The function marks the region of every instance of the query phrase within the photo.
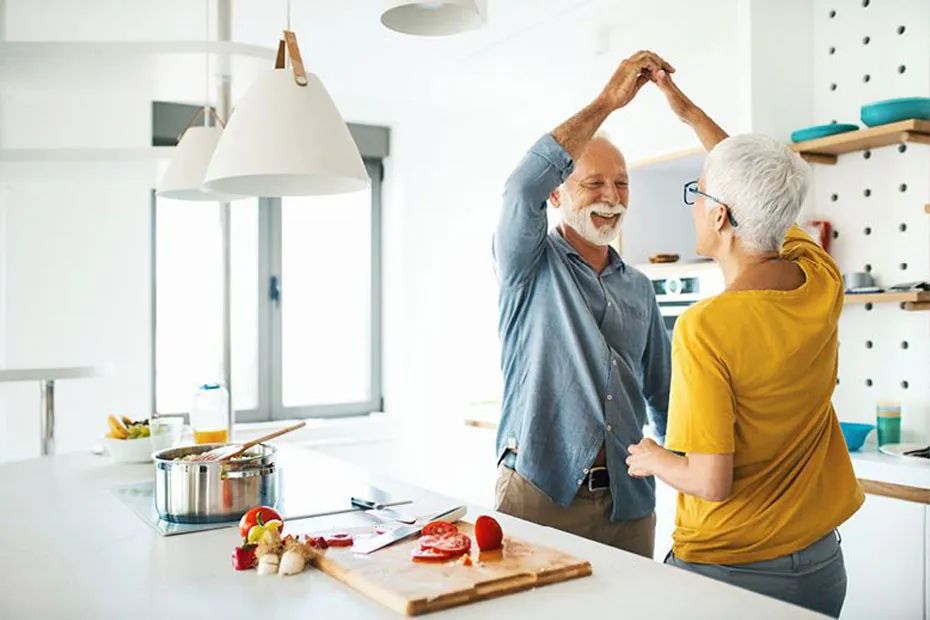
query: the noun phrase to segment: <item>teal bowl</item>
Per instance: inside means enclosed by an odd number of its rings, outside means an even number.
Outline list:
[[[871,127],[911,119],[930,120],[930,98],[924,97],[911,97],[907,98],[899,98],[880,101],[861,106],[861,121],[867,126]]]
[[[812,126],[793,131],[790,136],[792,142],[797,143],[824,137],[837,134],[858,130],[858,126],[854,124],[842,123],[832,123],[828,124]]]
[[[862,446],[866,438],[875,427],[873,424],[845,422],[840,422],[841,429],[848,449],[851,452],[858,451]]]

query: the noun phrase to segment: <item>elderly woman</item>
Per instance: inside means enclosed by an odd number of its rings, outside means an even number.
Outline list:
[[[630,448],[627,462],[631,476],[656,476],[679,491],[675,533],[666,563],[837,617],[846,593],[846,573],[836,528],[861,506],[864,496],[856,480],[831,400],[837,374],[837,325],[844,293],[840,272],[831,257],[794,224],[809,186],[810,168],[783,144],[761,135],[728,136],[679,90],[668,75],[659,71],[656,81],[675,113],[695,130],[709,152],[701,179],[685,187],[685,202],[691,206],[699,254],[716,260],[725,274],[726,291],[692,306],[676,323],[672,348],[672,374],[665,449],[648,439]]]

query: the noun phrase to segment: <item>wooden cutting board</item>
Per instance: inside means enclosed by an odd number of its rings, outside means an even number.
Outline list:
[[[439,563],[420,563],[411,561],[411,555],[418,545],[417,537],[399,542],[370,554],[354,554],[350,548],[331,548],[315,563],[319,569],[395,611],[411,616],[427,613],[589,575],[592,571],[590,563],[559,551],[505,536],[503,550],[479,553],[473,539],[472,566],[467,566],[458,561]],[[473,536],[472,524],[458,522],[459,531]],[[365,535],[365,530],[354,534]]]

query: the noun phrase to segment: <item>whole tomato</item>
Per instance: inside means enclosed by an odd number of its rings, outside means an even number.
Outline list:
[[[277,520],[283,522],[283,520],[279,513],[272,508],[267,506],[258,506],[250,509],[243,515],[239,523],[239,530],[243,540],[247,537],[250,529],[256,525],[263,525],[272,520]]]
[[[488,551],[497,549],[502,546],[503,536],[502,529],[499,523],[492,517],[486,515],[482,515],[475,521],[474,532],[475,538],[479,548],[482,551]]]

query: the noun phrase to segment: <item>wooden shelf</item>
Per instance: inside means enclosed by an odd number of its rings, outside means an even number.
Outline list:
[[[489,430],[496,430],[498,426],[498,423],[494,421],[488,420],[470,418],[466,418],[463,423],[467,426]]]
[[[793,149],[809,162],[831,165],[836,164],[837,155],[908,142],[930,144],[930,121],[911,119],[903,121],[811,140],[791,145]]]
[[[706,152],[702,147],[691,147],[636,160],[629,163],[628,170],[632,172],[669,172],[700,171]]]
[[[845,304],[888,303],[903,303],[905,310],[913,311],[922,310],[930,310],[930,291],[914,291],[910,292],[891,292],[868,294],[845,294]]]

